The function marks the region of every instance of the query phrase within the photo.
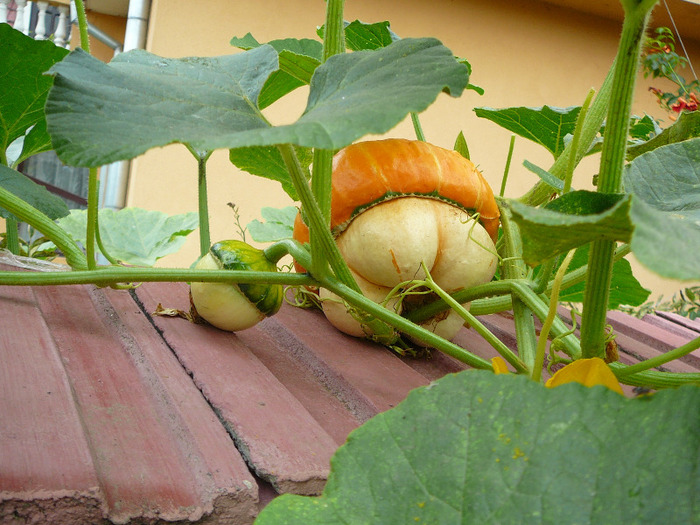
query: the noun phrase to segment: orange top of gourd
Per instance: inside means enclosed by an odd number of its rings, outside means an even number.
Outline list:
[[[336,236],[344,230],[357,215],[372,206],[394,198],[410,196],[438,199],[457,206],[472,214],[478,214],[479,220],[494,241],[496,241],[500,214],[491,188],[473,163],[456,152],[438,147],[425,142],[402,139],[387,139],[383,140],[359,142],[343,149],[333,158],[331,228]],[[294,237],[301,242],[308,242],[308,232],[300,217],[296,218]]]

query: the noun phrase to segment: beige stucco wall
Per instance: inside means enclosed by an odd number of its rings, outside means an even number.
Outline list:
[[[428,141],[450,149],[459,131],[464,131],[472,156],[496,191],[500,185],[511,133],[475,116],[474,106],[569,106],[581,104],[590,88],[600,86],[615,53],[620,23],[533,1],[467,0],[400,1],[348,0],[345,7],[345,19],[372,22],[390,20],[394,31],[402,37],[436,36],[457,55],[467,58],[473,66],[472,82],[486,89],[483,97],[469,90],[458,100],[443,95],[421,118]],[[323,23],[325,3],[321,0],[234,2],[219,0],[153,0],[147,50],[166,57],[223,55],[237,51],[229,45],[230,38],[251,32],[260,42],[283,37],[315,38],[316,26]],[[127,204],[174,213],[197,210],[197,171],[195,161],[182,145],[153,150],[133,162]],[[291,203],[278,184],[242,173],[229,163],[226,151],[218,151],[208,161],[212,240],[236,237],[229,201],[238,205],[243,225],[260,216],[261,206],[281,207]],[[519,196],[537,180],[522,165],[524,158],[548,169],[553,159],[545,150],[518,137],[516,143],[506,196]],[[266,112],[273,123],[291,122],[304,108],[305,93],[301,91],[290,96],[288,105],[277,104]],[[163,259],[162,264],[172,266],[189,265],[198,255],[198,239],[193,234],[181,252]],[[635,100],[635,112],[663,116],[647,89],[650,81],[641,80]],[[657,294],[671,295],[682,284],[663,280],[641,269],[638,278]],[[597,169],[597,159],[587,159],[578,170],[574,185],[579,188],[590,188],[590,179]],[[406,121],[390,132],[390,136],[413,137],[412,127]],[[700,46],[695,42],[685,41],[695,64],[700,64]]]
[[[122,17],[104,14],[88,10],[86,14],[89,22],[110,37],[114,39],[118,42],[123,42],[124,38],[126,23],[126,19]],[[90,48],[90,53],[97,58],[108,63],[113,57],[115,51],[95,37],[91,35],[89,36]],[[77,26],[73,26],[71,34],[71,48],[75,48],[80,47],[80,36]]]

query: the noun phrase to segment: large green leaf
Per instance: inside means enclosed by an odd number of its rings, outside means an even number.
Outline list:
[[[78,49],[51,70],[56,76],[46,107],[48,125],[58,155],[68,164],[93,167],[135,157],[151,148],[175,142],[186,143],[201,151],[212,149],[207,146],[210,138],[246,133],[269,127],[261,117],[256,106],[257,98],[264,83],[271,72],[277,69],[277,53],[268,45],[247,52],[224,57],[172,59],[162,58],[139,49],[120,54],[107,65]]]
[[[51,219],[56,219],[68,215],[69,210],[65,202],[59,197],[51,193],[43,186],[34,182],[24,175],[12,169],[0,164],[0,187],[12,193],[45,214]],[[17,219],[14,215],[0,207],[0,217],[5,219],[12,218]]]
[[[403,39],[383,49],[336,55],[317,68],[312,79],[307,107],[302,116],[293,124],[272,128],[258,112],[257,97],[268,76],[277,69],[277,54],[271,46],[266,45],[227,57],[176,59],[161,58],[143,51],[133,51],[119,55],[109,64],[104,64],[82,52],[74,52],[51,70],[57,76],[47,104],[49,129],[59,156],[69,164],[91,167],[135,157],[151,148],[177,142],[185,143],[199,151],[286,143],[326,149],[338,149],[367,134],[381,134],[396,126],[409,112],[425,110],[442,91],[458,97],[468,83],[467,67],[455,60],[451,52],[435,39]]]
[[[533,141],[543,146],[553,154],[555,158],[559,156],[565,147],[565,137],[574,133],[576,121],[581,107],[558,108],[546,106],[540,107],[516,107],[497,109],[482,107],[473,109],[477,116],[487,119],[516,134]]]
[[[178,251],[185,241],[185,237],[197,227],[198,223],[197,213],[192,212],[170,216],[164,213],[136,208],[125,208],[120,210],[104,209],[99,211],[99,223],[101,238],[106,249],[111,256],[125,263],[140,266],[152,266],[159,258]],[[58,221],[59,226],[65,229],[76,241],[85,244],[87,212],[83,210],[73,210],[70,215]]]
[[[700,138],[660,147],[638,157],[626,167],[623,176],[625,190],[634,195],[630,213],[635,229],[631,245],[635,256],[645,265],[662,276],[683,280],[700,280],[700,261],[695,253],[700,243]]]
[[[530,207],[517,201],[508,201],[507,207],[512,213],[513,219],[518,223],[523,240],[523,257],[525,262],[534,266],[543,262],[550,258],[598,239],[618,240],[627,241],[631,238],[632,226],[629,218],[630,196],[605,194],[581,190],[568,193],[554,201],[541,208]]]
[[[400,37],[390,29],[390,23],[387,21],[372,23],[366,23],[358,20],[349,23],[345,22],[344,27],[347,48],[354,51],[367,50],[373,50],[388,46],[394,42],[400,40]],[[481,88],[470,83],[465,88],[476,91],[483,96],[484,90]],[[465,58],[457,58],[458,61],[466,66],[469,74],[471,77],[471,65]],[[317,32],[323,39],[324,33],[324,26],[321,26]]]
[[[49,89],[52,84],[52,78],[43,74],[53,65],[64,58],[68,52],[49,41],[37,41],[12,28],[7,24],[0,24],[0,83],[3,87],[0,91],[0,158],[4,158],[5,152],[10,144],[24,135],[33,126],[31,141],[25,141],[24,149],[18,161],[31,155],[50,148],[50,141],[44,125],[44,106]]]
[[[549,390],[523,376],[499,376],[483,371],[466,371],[437,380],[432,385],[414,390],[402,404],[374,418],[352,433],[333,458],[329,479],[321,498],[286,495],[274,499],[260,514],[255,524],[315,525],[356,524],[405,525],[411,523],[457,524],[526,523],[697,523],[700,519],[700,471],[697,467],[700,447],[700,389],[690,386],[658,393],[651,397],[628,399],[604,387],[589,388],[574,383]]]
[[[268,106],[283,96],[297,88],[309,84],[314,71],[321,64],[323,47],[320,42],[309,39],[294,39],[290,38],[271,41],[267,43],[279,53],[279,70],[272,73],[265,83],[259,96],[258,105],[262,109]],[[231,45],[246,50],[254,49],[262,45],[249,33],[242,38],[234,37],[231,41]]]

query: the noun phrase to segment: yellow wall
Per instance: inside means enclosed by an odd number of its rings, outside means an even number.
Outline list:
[[[109,36],[119,42],[123,42],[126,24],[126,19],[122,17],[108,15],[91,11],[87,11],[88,21]],[[93,36],[89,36],[90,51],[93,56],[105,62],[109,62],[114,57],[114,52],[110,47],[103,43]],[[80,47],[80,36],[77,26],[73,26],[71,34],[71,49]]]
[[[473,66],[472,82],[486,89],[483,97],[468,90],[459,100],[443,95],[421,118],[428,141],[450,149],[459,130],[465,133],[472,156],[496,191],[500,185],[511,133],[474,115],[474,106],[504,107],[515,106],[580,106],[590,88],[600,86],[615,53],[621,24],[537,1],[417,0],[347,0],[345,8],[345,19],[372,22],[390,20],[394,31],[401,37],[436,36],[457,55],[467,58]],[[315,38],[316,26],[324,22],[325,1],[319,0],[232,2],[217,0],[153,0],[147,48],[151,52],[168,57],[221,55],[236,52],[229,44],[230,38],[251,32],[260,42],[283,37]],[[174,213],[196,210],[196,163],[183,146],[171,146],[151,151],[133,162],[127,204]],[[228,162],[226,151],[218,151],[209,160],[210,200],[212,240],[237,237],[228,201],[238,204],[243,225],[260,216],[261,206],[279,207],[292,204],[277,184],[240,172]],[[519,196],[537,180],[521,164],[526,159],[548,169],[553,159],[545,150],[518,137],[516,143],[506,196]],[[290,96],[291,107],[277,103],[267,113],[273,123],[291,122],[304,108],[305,93],[301,91]],[[635,100],[635,112],[664,117],[647,89],[651,82],[641,78]],[[197,235],[192,235],[182,252],[164,259],[163,265],[189,265],[198,255]],[[668,297],[682,285],[643,272],[639,274],[644,285]],[[597,159],[586,159],[577,172],[574,187],[591,188],[590,181],[597,168]],[[404,121],[388,135],[414,137],[410,123]],[[700,64],[700,46],[697,42],[685,41],[695,64]]]

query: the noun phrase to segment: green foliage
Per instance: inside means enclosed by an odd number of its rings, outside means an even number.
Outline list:
[[[285,192],[295,201],[299,200],[290,175],[278,149],[273,146],[250,146],[252,147],[237,148],[229,150],[229,160],[237,167],[251,174],[274,180],[280,183]],[[313,159],[312,149],[296,146],[294,149],[302,167],[305,171],[306,179],[310,179],[309,168]]]
[[[700,280],[700,263],[697,258],[688,256],[688,246],[700,246],[700,148],[700,138],[661,147],[638,157],[626,167],[623,179],[625,190],[634,196],[629,215],[635,226],[631,243],[632,251],[640,262],[662,276],[682,280]]]
[[[499,109],[482,107],[473,109],[477,116],[491,121],[518,135],[533,141],[543,146],[556,158],[561,154],[565,146],[565,137],[573,134],[580,107],[559,108],[546,106],[533,108],[523,107],[515,107]]]
[[[69,213],[68,207],[61,198],[49,192],[45,187],[34,182],[24,175],[12,169],[0,164],[0,187],[12,193],[26,202],[52,219],[57,219],[66,215]],[[0,207],[0,217],[7,219],[10,218],[15,218],[12,214]]]
[[[648,140],[638,140],[627,149],[627,159],[632,160],[642,154],[653,150],[661,146],[684,141],[693,138],[700,137],[700,112],[683,112],[672,126],[662,130],[650,130],[643,136]],[[634,126],[633,131],[640,128]]]
[[[320,65],[322,58],[322,46],[321,42],[309,39],[284,39],[271,41],[267,44],[276,50],[279,56],[279,69],[271,73],[261,90],[258,101],[259,109],[264,109],[288,93],[301,86],[309,84],[314,71]],[[257,48],[262,45],[249,33],[242,38],[233,37],[231,44],[241,49],[248,50]]]
[[[364,51],[334,56],[316,70],[311,83],[308,105],[302,116],[293,124],[273,127],[264,119],[257,105],[258,97],[269,75],[278,68],[278,55],[272,46],[266,45],[230,56],[211,58],[166,59],[138,50],[118,55],[110,64],[104,64],[81,51],[75,51],[51,70],[56,77],[47,105],[49,127],[57,153],[65,162],[82,166],[94,166],[135,157],[151,148],[177,142],[185,144],[198,151],[226,148],[288,144],[329,149],[340,148],[369,133],[385,133],[412,111],[423,111],[443,91],[459,97],[468,81],[467,68],[455,60],[450,52],[435,39],[406,39],[374,52]]]
[[[256,524],[380,524],[435,523],[693,523],[700,520],[699,472],[695,467],[700,449],[700,389],[691,386],[662,392],[646,398],[628,399],[604,387],[587,388],[574,383],[549,390],[521,376],[495,376],[488,372],[468,371],[445,377],[424,388],[415,389],[400,406],[379,415],[354,432],[332,458],[332,471],[322,497],[314,498],[286,495],[274,499],[259,515]]]
[[[99,217],[100,234],[105,248],[109,254],[124,263],[139,266],[153,266],[159,258],[177,251],[185,241],[185,237],[197,227],[197,214],[193,212],[169,216],[161,212],[144,210],[137,208],[125,208],[118,211],[107,209],[100,210]],[[69,215],[59,220],[59,225],[77,241],[84,245],[86,237],[87,212],[83,210],[73,210]]]
[[[557,255],[565,253],[572,249],[597,239],[603,239],[627,241],[631,238],[632,225],[629,218],[630,196],[605,194],[581,190],[568,193],[541,208],[530,207],[515,201],[509,203],[514,219],[519,225],[523,240],[523,258],[529,265],[537,265]]]
[[[578,191],[567,194],[541,208],[533,208],[514,201],[509,203],[514,218],[519,224],[524,240],[523,258],[530,264],[539,264],[552,257],[596,239],[630,242],[635,255],[641,262],[660,275],[671,278],[691,280],[700,278],[700,264],[692,257],[687,257],[687,246],[700,245],[700,230],[697,226],[700,207],[700,138],[661,147],[638,157],[625,168],[624,183],[628,195],[617,195]]]
[[[654,301],[650,301],[636,307],[632,306],[620,308],[624,312],[639,318],[659,312],[668,312],[683,316],[693,320],[700,318],[700,286],[695,286],[682,289],[675,293],[670,300],[664,300],[663,295]]]
[[[659,105],[668,111],[678,113],[685,111],[697,111],[700,97],[700,81],[696,79],[689,81],[679,74],[678,70],[684,68],[688,63],[688,59],[677,54],[675,48],[675,38],[673,32],[668,27],[658,27],[652,35],[647,37],[642,62],[642,67],[645,77],[664,78],[674,83],[677,87],[676,92],[668,92],[653,87],[649,90],[657,97]]]
[[[168,59],[142,51],[125,52],[106,65],[78,50],[65,57],[43,42],[37,58],[28,61],[27,79],[46,81],[34,93],[26,79],[17,81],[38,100],[44,98],[53,77],[54,84],[44,110],[17,98],[0,95],[3,119],[1,151],[24,136],[24,155],[47,147],[49,134],[60,157],[69,164],[93,167],[138,156],[152,148],[180,142],[198,157],[201,183],[208,154],[214,149],[229,148],[231,162],[249,172],[278,181],[293,199],[300,199],[315,231],[309,251],[288,240],[296,208],[261,210],[264,221],[247,226],[256,241],[282,241],[271,247],[276,257],[288,253],[310,269],[314,282],[343,297],[356,308],[410,335],[421,336],[417,327],[352,291],[333,264],[333,239],[324,226],[320,201],[330,202],[326,184],[308,185],[312,148],[334,151],[368,134],[381,134],[428,107],[442,91],[456,97],[470,88],[471,66],[433,38],[399,39],[385,22],[370,25],[357,21],[344,25],[348,52],[323,61],[324,45],[313,40],[281,39],[262,44],[249,34],[230,43],[247,51],[223,57]],[[466,372],[446,377],[412,393],[402,406],[376,417],[352,435],[333,460],[333,472],[322,498],[281,496],[262,512],[259,523],[435,523],[552,522],[619,523],[652,522],[687,523],[698,521],[698,388],[684,388],[633,401],[604,389],[566,386],[550,391],[524,377],[497,377],[489,373]],[[687,247],[700,246],[699,143],[696,120],[682,117],[675,128],[662,132],[652,118],[631,118],[630,136],[606,136],[600,120],[581,118],[581,108],[476,108],[476,114],[545,147],[557,159],[573,159],[568,169],[599,140],[619,151],[634,143],[624,175],[624,195],[575,191],[563,194],[561,162],[548,171],[529,165],[557,192],[552,201],[538,209],[513,200],[503,203],[504,212],[518,224],[500,238],[515,275],[480,286],[475,298],[495,305],[518,303],[516,325],[533,327],[519,332],[518,348],[534,347],[533,314],[543,320],[550,305],[544,294],[556,266],[552,258],[577,248],[569,270],[580,273],[588,262],[587,243],[603,239],[630,243],[635,256],[659,274],[682,279],[700,279],[700,268]],[[168,217],[158,212],[129,209],[99,213],[99,230],[107,252],[128,264],[149,265],[179,247],[198,222],[195,214]],[[647,297],[622,259],[613,268],[612,289],[598,292],[602,308],[643,302]],[[275,127],[261,111],[298,87],[309,85],[308,104],[298,121]],[[50,210],[41,193],[8,168],[1,169],[2,187],[42,209],[25,211],[22,220],[64,213]],[[34,53],[36,44],[0,26],[0,67],[1,78],[12,78],[18,55]],[[57,223],[80,243],[86,243],[86,212],[75,212]],[[631,117],[615,105],[630,93],[620,90],[601,99],[617,129]],[[581,354],[581,342],[554,321],[552,331],[572,358]],[[639,23],[651,1],[623,0],[627,14]],[[581,279],[561,289],[561,300],[581,301]],[[579,123],[589,140],[573,153],[570,138]],[[129,268],[114,268],[115,282],[128,282]],[[532,278],[520,264],[521,258],[541,272]],[[462,155],[470,156],[462,135],[454,146]],[[265,286],[265,271],[250,286]],[[652,371],[642,378],[663,383]],[[271,263],[267,249],[257,260]],[[435,342],[446,353],[451,342]],[[621,60],[631,56],[630,50],[622,47]],[[460,348],[465,363],[473,355]],[[315,168],[314,175],[324,181],[324,172]]]
[[[630,263],[624,258],[620,258],[613,266],[612,282],[608,302],[608,310],[620,309],[622,305],[635,306],[643,304],[649,297],[650,291],[642,287],[633,274]],[[566,288],[560,293],[559,301],[563,303],[583,303],[585,282],[580,282]],[[569,272],[582,268],[588,263],[589,255],[589,245],[584,245],[577,249],[568,267]]]
[[[24,137],[24,144],[21,152],[14,161],[14,165],[34,154],[51,149],[51,141],[46,129],[44,106],[53,78],[43,75],[51,66],[62,59],[68,53],[65,49],[57,47],[51,41],[37,41],[13,29],[7,24],[0,24],[0,79],[4,87],[0,92],[0,164],[8,165],[6,154],[8,147],[16,140]]]
[[[293,234],[293,225],[298,212],[297,208],[293,206],[289,206],[281,209],[266,207],[261,208],[261,214],[265,222],[254,220],[247,225],[247,229],[254,241],[261,242],[274,242],[286,239],[291,239]]]
[[[28,238],[19,237],[19,251],[17,255],[34,259],[50,261],[56,258],[59,254],[54,243],[50,241],[47,237],[38,234],[30,229]],[[4,249],[8,249],[7,242],[7,236],[5,232],[0,235],[0,250]]]

